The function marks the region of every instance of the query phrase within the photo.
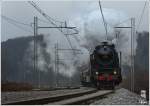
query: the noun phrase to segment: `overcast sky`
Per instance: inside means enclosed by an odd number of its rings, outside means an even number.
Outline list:
[[[35,2],[36,4],[50,16],[55,19],[63,21],[70,21],[76,17],[79,17],[92,11],[96,9],[98,10],[99,9],[98,5],[98,1],[88,1],[84,0],[86,1],[45,1]],[[33,22],[33,17],[36,16],[44,20],[44,18],[26,1],[4,1],[0,4],[2,5],[1,12],[1,14],[8,17],[23,23],[29,24]],[[114,9],[118,11],[120,11],[124,14],[130,18],[133,17],[137,18],[136,19],[136,26],[138,23],[142,12],[143,6],[144,8],[145,1],[126,1],[119,0],[115,1],[102,1],[102,8]],[[4,41],[8,39],[17,37],[33,35],[32,30],[33,32],[33,29],[27,26],[28,27],[24,26],[21,25],[19,29],[15,26],[9,23],[5,20],[2,17],[1,22],[1,29],[2,33],[1,40]],[[149,14],[148,9],[148,3],[147,3],[141,24],[139,28],[139,31],[144,31],[142,30],[148,31],[149,27],[148,26],[148,18]],[[20,28],[22,28],[28,31],[25,31]]]

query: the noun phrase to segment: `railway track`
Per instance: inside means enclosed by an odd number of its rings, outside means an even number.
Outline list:
[[[112,90],[103,90],[99,91],[96,89],[88,89],[90,90],[85,90],[78,92],[64,94],[52,96],[43,98],[35,99],[25,100],[12,102],[3,104],[4,105],[41,105],[48,104],[52,105],[55,104],[59,105],[63,104],[61,105],[65,104],[63,105],[68,104],[80,104],[94,98],[103,96],[113,92]]]
[[[79,105],[88,103],[90,101],[95,99],[99,97],[100,98],[104,97],[104,96],[114,92],[113,90],[101,90],[103,91],[99,91],[92,93],[83,95],[78,97],[74,97],[67,99],[65,99],[63,100],[50,103],[47,105]]]

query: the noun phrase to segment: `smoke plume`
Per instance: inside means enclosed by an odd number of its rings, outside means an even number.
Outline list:
[[[89,65],[89,54],[94,50],[95,46],[100,44],[100,42],[104,41],[106,37],[102,17],[100,13],[99,9],[96,9],[89,12],[89,11],[85,14],[80,15],[70,20],[68,26],[75,26],[79,29],[79,34],[74,37],[69,37],[72,43],[73,48],[81,50],[82,54],[79,54],[73,55],[72,51],[58,51],[59,61],[59,66],[58,64],[59,71],[58,73],[64,76],[68,77],[72,77],[74,74],[78,72],[76,67],[82,67],[82,65]],[[123,64],[130,64],[130,47],[131,43],[130,34],[130,30],[121,29],[117,30],[120,34],[118,39],[116,39],[116,33],[114,27],[117,24],[128,18],[127,15],[120,11],[109,9],[104,8],[103,11],[104,16],[107,23],[108,33],[108,38],[112,43],[117,44],[116,46],[117,50],[122,52],[123,55],[122,60]],[[51,34],[44,35],[44,41],[46,44],[46,46],[44,50],[39,44],[38,47],[38,66],[41,71],[48,71],[49,68],[44,68],[47,67],[51,67],[53,72],[55,69],[55,44],[58,44],[58,48],[65,49],[70,49],[70,47],[67,40],[63,34],[57,30],[51,30]],[[50,59],[48,63],[46,62],[42,51],[44,51],[49,55]],[[131,24],[127,23],[125,24],[121,24],[121,26],[128,26]],[[134,50],[136,48],[136,44],[135,42],[135,46]]]
[[[95,46],[100,44],[100,42],[105,41],[106,37],[105,30],[101,14],[99,10],[97,9],[88,13],[76,18],[73,22],[70,22],[71,25],[77,25],[75,26],[79,27],[80,36],[80,45],[86,47],[86,49],[90,50],[90,54],[92,52]],[[104,16],[107,23],[108,37],[109,41],[115,44],[117,50],[122,52],[123,55],[122,60],[123,64],[130,64],[131,44],[131,29],[115,29],[114,26],[129,18],[126,14],[121,11],[116,11],[118,10],[104,8],[103,11]],[[119,25],[120,26],[131,26],[130,24],[130,20],[128,20],[128,21]],[[136,48],[136,41],[135,39],[134,46],[134,52]],[[118,39],[116,39],[116,34],[118,31],[119,35]]]

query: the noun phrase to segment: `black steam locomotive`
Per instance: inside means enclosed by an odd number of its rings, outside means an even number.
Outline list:
[[[116,50],[114,44],[110,44],[107,42],[102,42],[100,45],[96,46],[94,51],[93,52],[90,56],[90,70],[83,72],[82,73],[82,84],[86,85],[88,81],[89,82],[93,84],[98,88],[104,88],[106,86],[112,89],[114,89],[115,85],[117,85],[122,81],[121,70],[120,64],[121,64],[119,60],[119,55]],[[121,52],[120,54],[120,61],[121,59]]]

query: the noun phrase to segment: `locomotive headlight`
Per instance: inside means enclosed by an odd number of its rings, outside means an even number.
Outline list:
[[[115,69],[113,73],[116,75],[117,73]]]
[[[96,72],[96,75],[98,75],[98,72]]]

